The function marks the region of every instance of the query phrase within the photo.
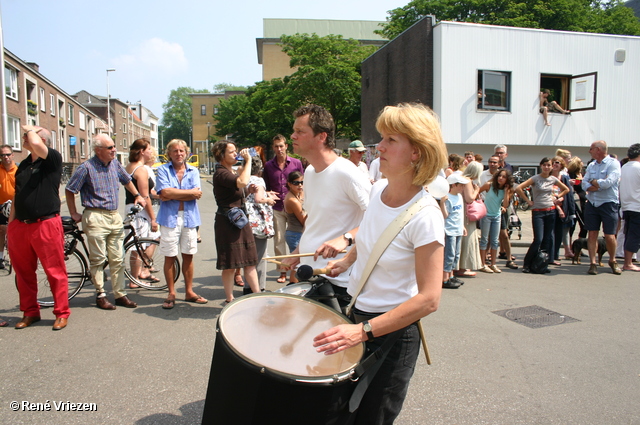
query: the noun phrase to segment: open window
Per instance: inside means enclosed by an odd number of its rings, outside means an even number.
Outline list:
[[[547,100],[550,102],[555,101],[564,109],[568,109],[572,112],[596,109],[597,87],[597,72],[582,74],[573,76],[569,75],[542,74],[540,80],[540,91],[548,89],[551,93]]]
[[[511,95],[510,80],[511,73],[502,71],[478,70],[478,101],[477,108],[480,110],[485,110],[510,111],[510,97]]]

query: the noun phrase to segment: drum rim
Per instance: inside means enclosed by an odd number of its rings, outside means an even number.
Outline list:
[[[331,375],[323,375],[314,377],[298,375],[285,372],[261,365],[241,353],[232,345],[228,339],[220,329],[221,321],[228,310],[234,305],[250,298],[261,297],[275,296],[295,299],[310,303],[323,308],[343,318],[347,324],[354,324],[347,316],[315,300],[287,293],[282,293],[271,292],[267,293],[255,293],[246,295],[235,299],[224,307],[219,316],[216,323],[216,339],[221,336],[228,349],[256,370],[266,374],[290,381],[303,384],[319,384],[330,385],[346,381],[353,377],[356,369],[366,354],[365,342],[358,344],[361,348],[361,355],[359,361],[349,368]]]
[[[290,287],[300,287],[304,285],[308,285],[310,290],[311,289],[313,288],[313,284],[308,282],[299,282],[288,285],[286,285],[272,292],[272,293],[281,294],[287,294],[296,296],[304,298],[307,298],[295,294],[291,294],[288,292],[280,292],[283,290]]]

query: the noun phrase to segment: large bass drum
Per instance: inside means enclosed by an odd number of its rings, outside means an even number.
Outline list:
[[[310,425],[344,424],[348,418],[347,404],[354,387],[353,374],[364,353],[364,343],[333,355],[319,354],[313,346],[313,337],[334,326],[351,323],[348,319],[326,306],[315,301],[288,294],[258,293],[240,298],[225,307],[219,317],[202,424],[247,424]]]

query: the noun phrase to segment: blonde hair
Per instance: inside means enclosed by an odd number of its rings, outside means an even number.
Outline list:
[[[447,148],[443,140],[440,125],[437,117],[431,109],[422,104],[416,103],[401,103],[395,106],[386,106],[381,112],[376,122],[376,128],[378,132],[401,134],[408,138],[412,146],[418,150],[420,156],[414,165],[414,175],[412,183],[418,186],[423,186],[432,182],[437,176],[440,170],[446,166],[448,162]]]
[[[563,149],[557,149],[555,155],[558,156],[562,157],[565,161],[566,162],[571,156],[571,152],[567,150]]]
[[[187,158],[190,154],[190,149],[188,145],[184,140],[180,139],[173,139],[167,144],[166,148],[165,153],[168,159],[171,149],[176,145],[179,144],[183,145],[187,156]]]

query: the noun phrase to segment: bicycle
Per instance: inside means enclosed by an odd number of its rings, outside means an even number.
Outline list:
[[[168,287],[162,278],[156,282],[135,277],[131,271],[134,264],[153,273],[159,272],[164,262],[164,256],[158,254],[156,249],[159,244],[159,240],[138,237],[135,229],[131,222],[135,216],[142,208],[135,205],[128,214],[123,222],[125,230],[130,230],[123,242],[125,269],[125,277],[132,283],[143,289],[152,290],[163,290]],[[62,217],[63,228],[65,235],[64,249],[68,280],[68,296],[69,300],[75,297],[87,283],[91,281],[91,277],[88,265],[89,252],[82,231],[71,217]],[[37,272],[38,290],[38,303],[42,306],[50,306],[54,304],[53,298],[46,275],[40,264],[38,264]],[[178,280],[180,272],[180,262],[176,259],[174,264],[175,270],[174,281]],[[82,247],[82,251],[78,248],[78,244]],[[104,265],[105,269],[108,263]]]
[[[516,191],[514,195],[513,204],[515,209],[519,208],[523,211],[527,211],[530,207],[527,201],[532,199],[531,190],[530,186],[524,190],[525,195],[528,199],[521,199]],[[516,171],[513,175],[515,183],[518,185],[524,182],[530,178],[531,174],[527,171],[524,172]]]

